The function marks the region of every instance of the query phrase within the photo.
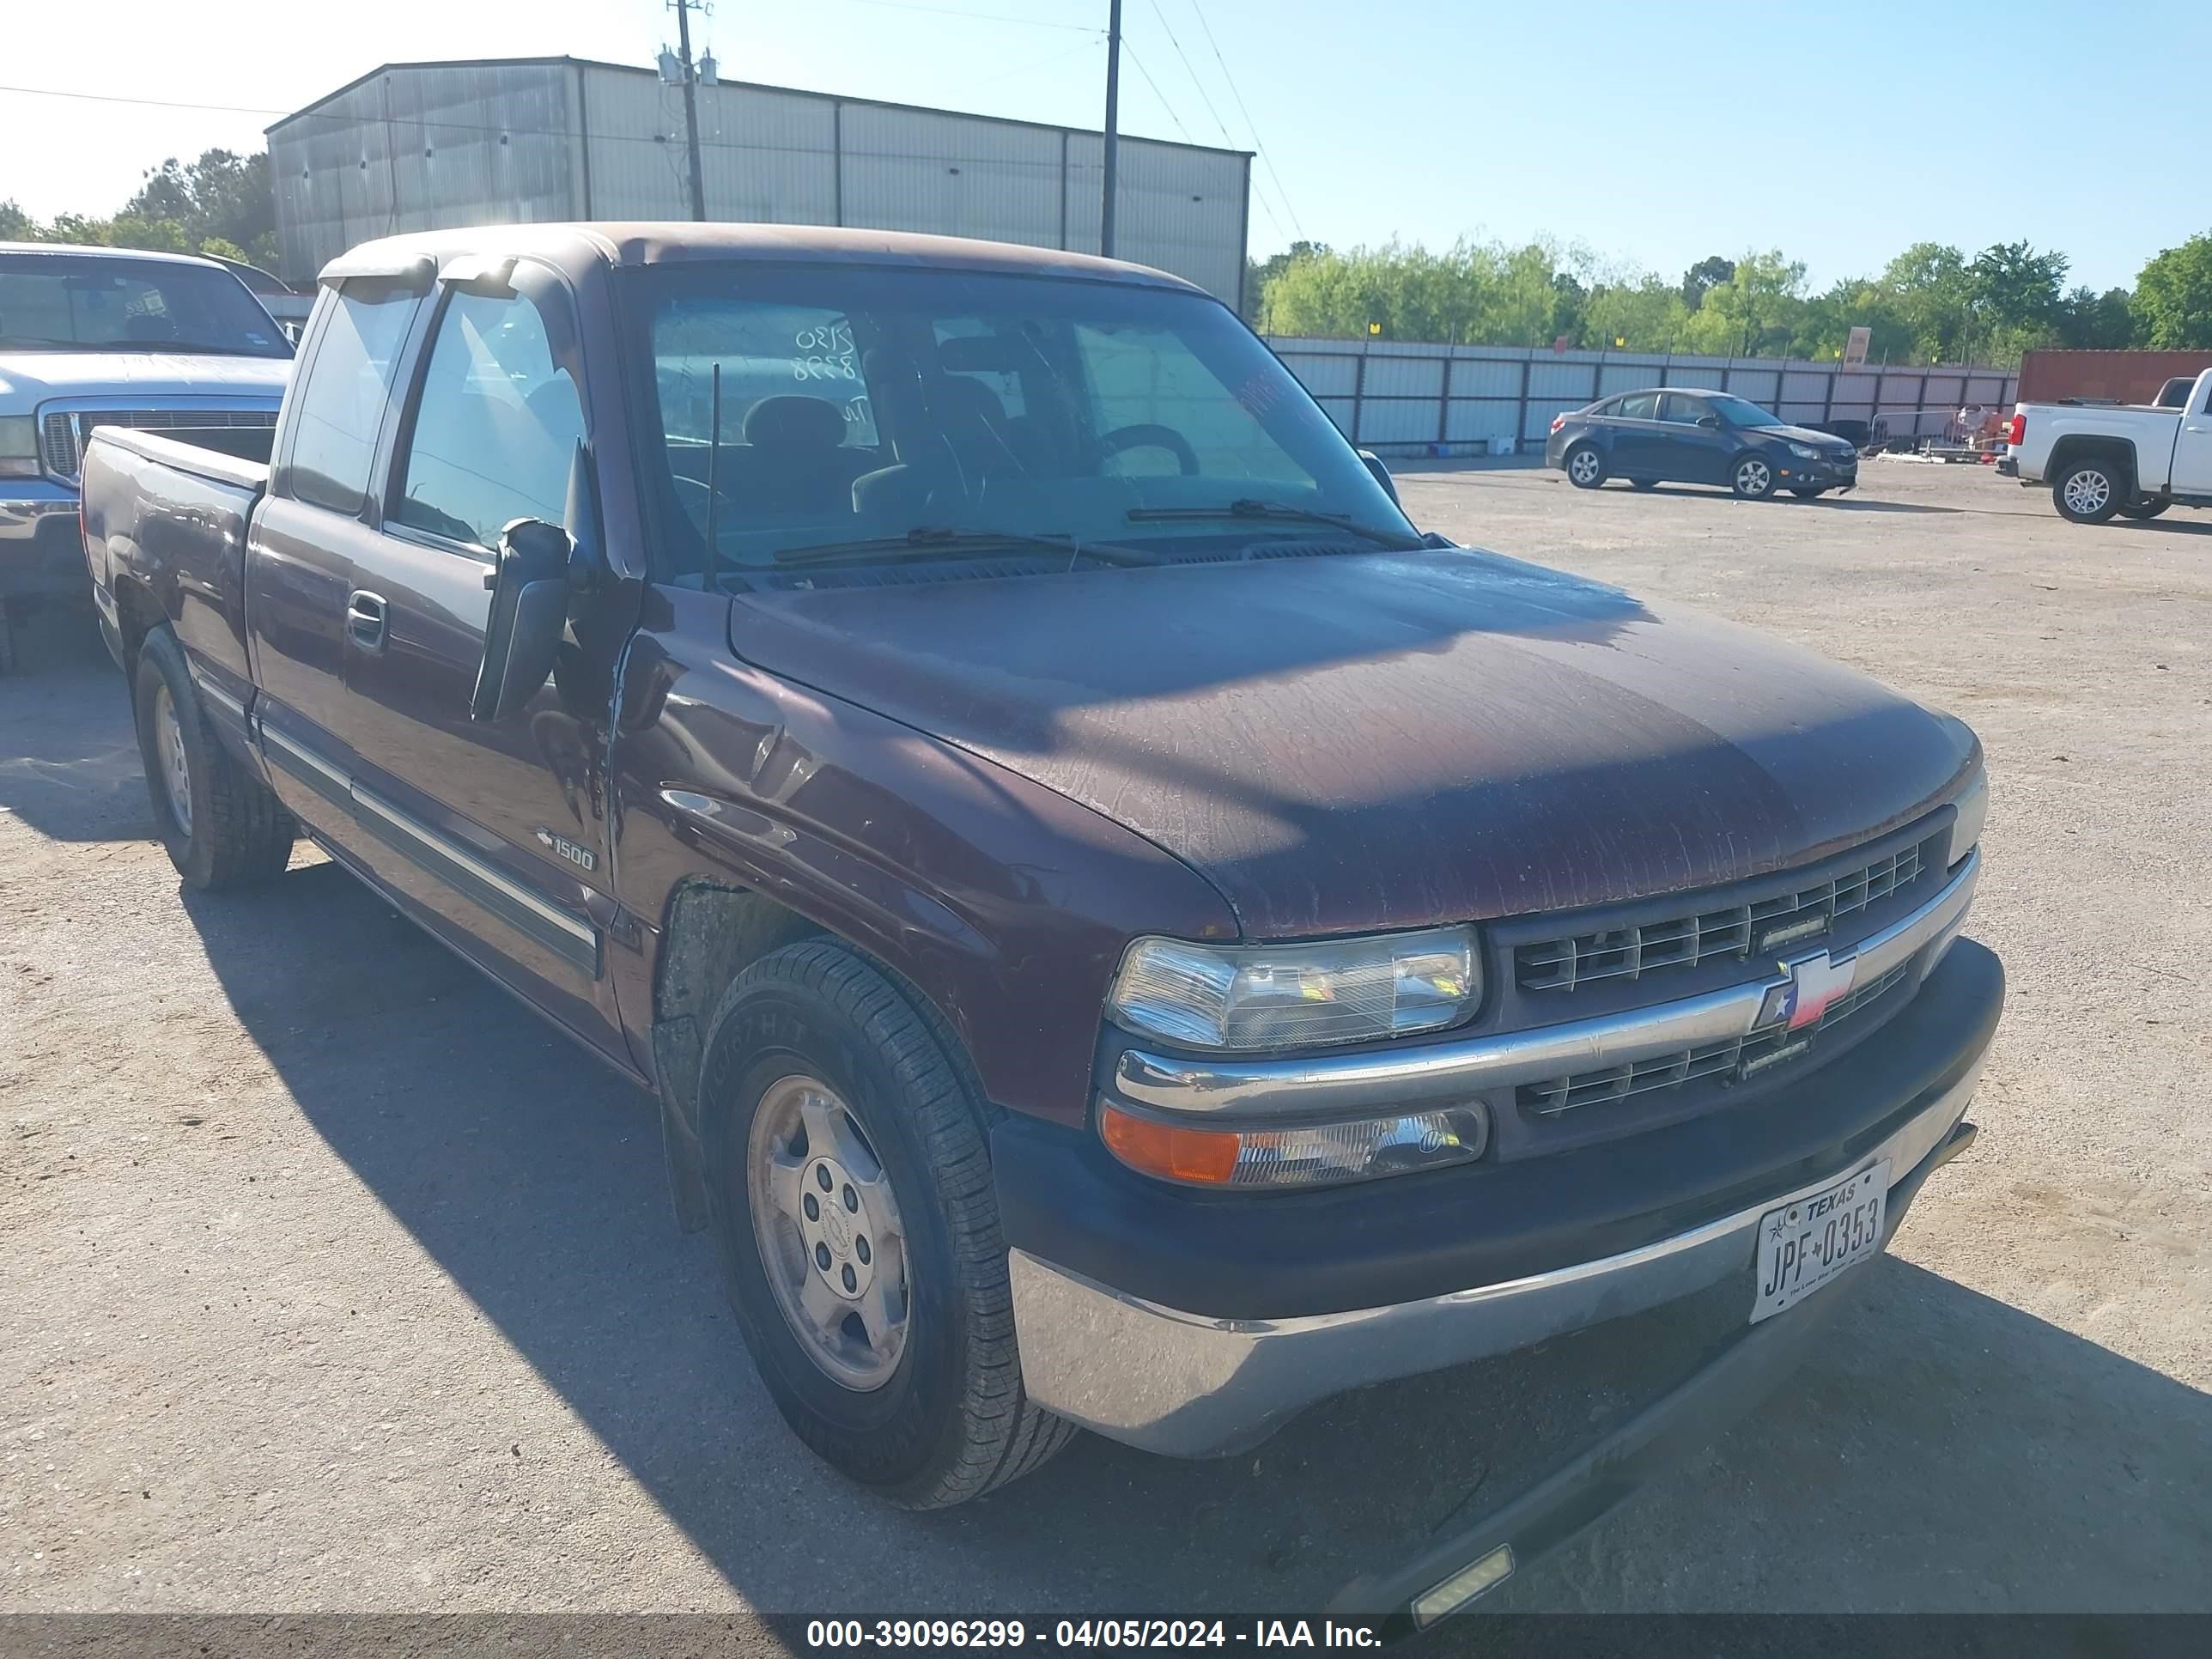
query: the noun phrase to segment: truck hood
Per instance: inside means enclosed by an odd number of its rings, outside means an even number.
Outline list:
[[[1486,553],[1344,556],[748,594],[732,607],[732,646],[744,659],[981,755],[1131,828],[1209,878],[1254,938],[1328,933],[1553,910],[1724,883],[1813,859],[1905,823],[1947,796],[1978,752],[1971,732],[1839,665],[1718,620],[1687,613],[1663,618],[1624,592]]]
[[[50,398],[118,398],[126,399],[196,396],[248,397],[273,403],[281,397],[292,368],[292,359],[166,353],[0,351],[0,413],[25,413]]]

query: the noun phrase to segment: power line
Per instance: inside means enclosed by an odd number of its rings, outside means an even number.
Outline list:
[[[1238,147],[1183,49],[1158,0],[1150,0],[1153,10],[1191,82],[1221,135],[1224,145],[1233,149]],[[1279,236],[1284,235],[1281,222],[1274,212],[1265,191],[1257,187],[1256,181],[1251,195]]]
[[[969,90],[995,84],[1016,75],[1027,73],[1047,67],[1078,55],[1098,49],[1103,43],[1103,31],[1097,31],[1097,38],[1079,42],[1075,46],[1054,52],[1044,58],[1018,64],[975,82],[964,83]]]
[[[1122,44],[1123,50],[1153,92],[1156,98],[1187,143],[1196,145],[1188,129],[1168,101],[1157,83],[1128,43],[1125,35]]]
[[[1304,240],[1303,227],[1273,161],[1262,143],[1238,88],[1207,22],[1199,0],[1191,0],[1191,4],[1235,101],[1252,136],[1253,148],[1258,153],[1270,176],[1298,238]]]
[[[1180,44],[1158,0],[1149,0],[1153,10],[1193,85],[1221,134],[1224,146],[1233,149],[1237,147]]]

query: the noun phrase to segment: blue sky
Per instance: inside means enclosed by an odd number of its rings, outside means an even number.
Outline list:
[[[1978,246],[2021,237],[2069,252],[2078,282],[2124,284],[2152,253],[2212,226],[2194,107],[2190,68],[2212,61],[2212,5],[2154,0],[2094,6],[2037,0],[1971,4],[1534,3],[1459,0],[1125,0],[1124,126],[1148,135],[1266,149],[1251,222],[1254,252],[1266,253],[1297,234],[1342,245],[1398,237],[1440,244],[1462,235],[1582,242],[1610,263],[1675,274],[1702,255],[1777,245],[1807,263],[1816,284],[1869,270],[1914,240]],[[15,7],[0,83],[289,111],[386,59],[568,53],[647,64],[674,24],[660,0],[397,0],[323,13],[300,0],[103,0],[100,5]],[[702,29],[730,77],[1094,126],[1101,117],[1105,0],[721,0]],[[36,214],[112,209],[161,155],[256,146],[269,116],[68,102],[0,91],[0,191]]]

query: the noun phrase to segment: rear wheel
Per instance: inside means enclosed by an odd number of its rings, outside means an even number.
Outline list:
[[[2114,464],[2103,458],[2069,462],[2052,481],[2053,502],[2061,516],[2075,523],[2103,524],[2120,511],[2129,495]]]
[[[140,648],[134,684],[134,708],[143,767],[154,806],[157,833],[185,884],[201,890],[244,886],[270,879],[285,869],[295,833],[295,823],[263,781],[220,741],[208,722],[179,647],[166,626],[149,634]]]
[[[2120,516],[2138,521],[2154,519],[2163,514],[2172,504],[2169,499],[2156,498],[2131,502],[2118,509]]]
[[[1774,492],[1775,480],[1771,465],[1762,455],[1749,453],[1739,457],[1731,468],[1729,476],[1731,490],[1737,497],[1756,500],[1767,498]]]
[[[1607,471],[1604,458],[1594,446],[1583,442],[1571,448],[1564,458],[1564,467],[1570,482],[1580,489],[1595,489],[1605,482]]]
[[[940,1024],[889,975],[843,945],[807,939],[765,956],[733,981],[710,1027],[701,1092],[711,1205],[725,1273],[737,1318],[761,1376],[787,1422],[810,1449],[839,1472],[906,1508],[940,1508],[978,1496],[1039,1466],[1071,1439],[1074,1427],[1030,1402],[1022,1385],[1007,1269],[991,1177],[981,1101]]]

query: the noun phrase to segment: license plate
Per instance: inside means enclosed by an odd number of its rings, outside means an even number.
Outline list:
[[[1755,1298],[1749,1322],[1755,1323],[1794,1305],[1853,1265],[1880,1251],[1890,1165],[1887,1159],[1826,1188],[1765,1212],[1759,1224]]]

